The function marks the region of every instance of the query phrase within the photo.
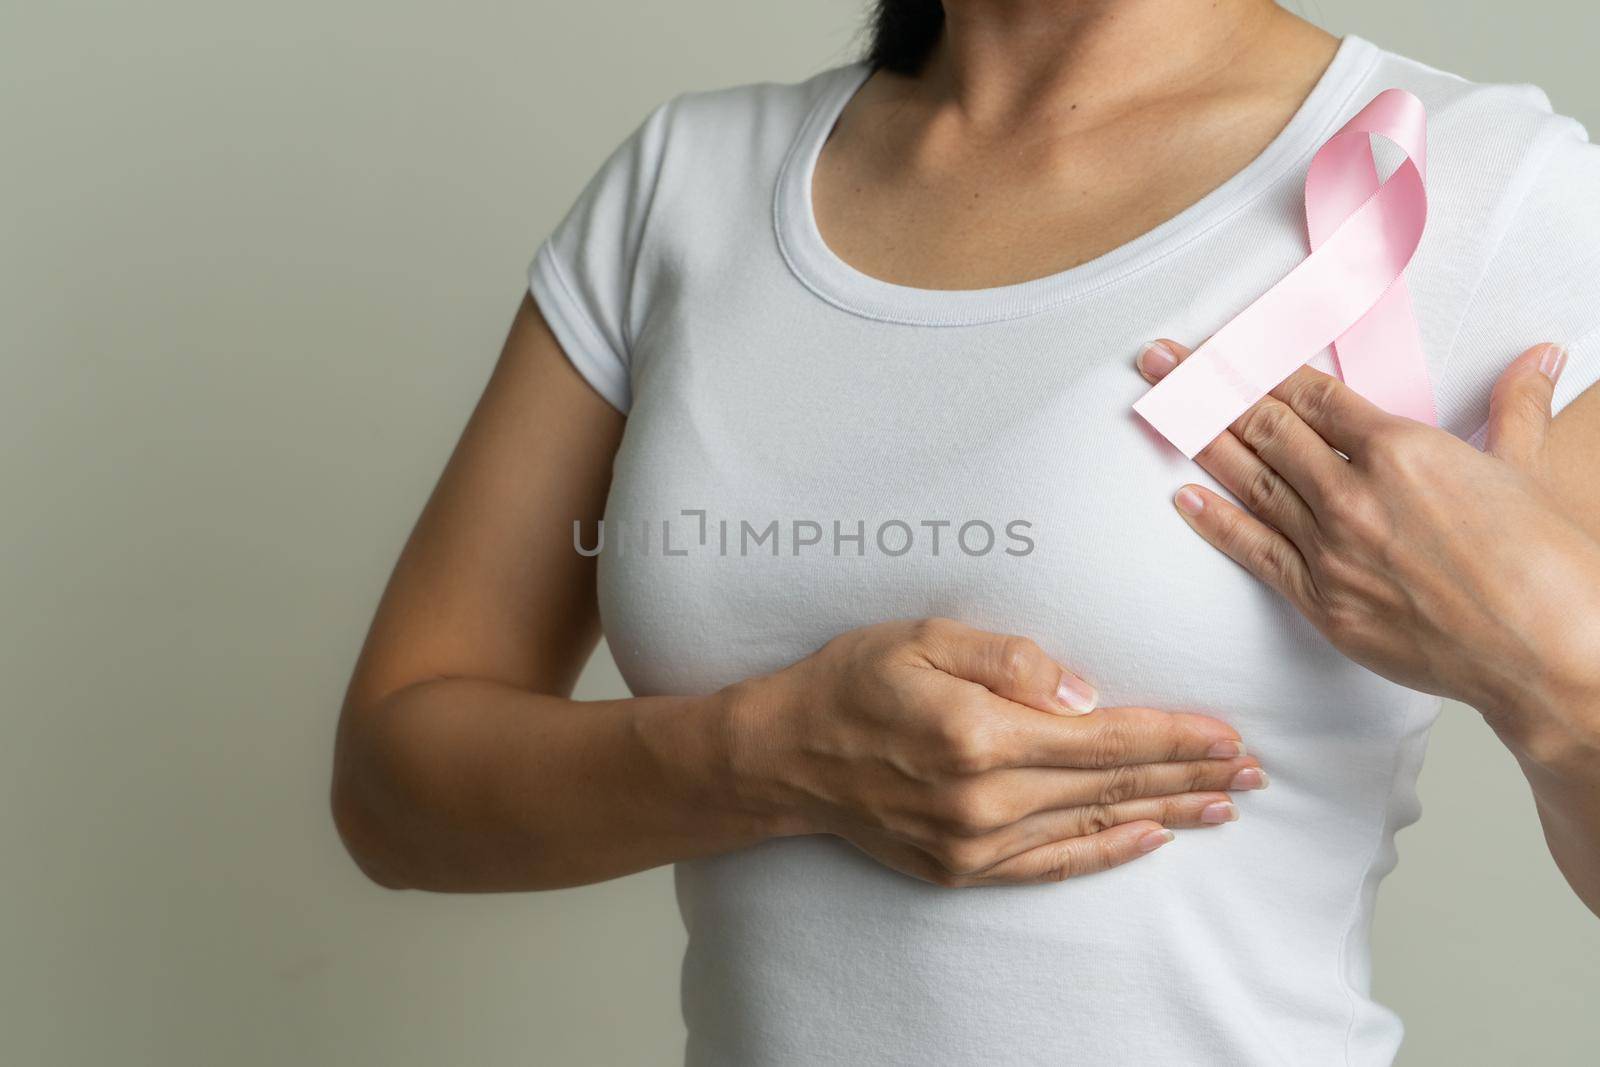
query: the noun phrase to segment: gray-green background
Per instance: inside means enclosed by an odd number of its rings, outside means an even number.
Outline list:
[[[474,898],[385,893],[363,882],[340,850],[325,808],[330,741],[339,695],[382,581],[496,356],[534,247],[607,152],[656,102],[682,89],[800,77],[849,57],[861,5],[845,0],[630,3],[158,0],[140,3],[9,4],[0,23],[0,234],[0,346],[7,374],[0,395],[0,603],[0,1061],[18,1064],[264,1065],[669,1064],[680,1055],[675,976],[681,936],[666,871],[564,893]],[[1566,890],[1544,848],[1517,770],[1468,708],[1449,707],[1423,774],[1424,821],[1400,836],[1402,863],[1379,900],[1378,992],[1408,1019],[1405,1065],[1592,1062],[1600,1042],[1600,926]],[[1600,124],[1592,60],[1600,14],[1592,3],[1328,0],[1299,9],[1320,22],[1478,79],[1539,82],[1562,110]],[[623,692],[604,653],[588,669],[581,696]]]

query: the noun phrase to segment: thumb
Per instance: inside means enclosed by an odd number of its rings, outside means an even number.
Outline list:
[[[1033,640],[1017,635],[988,632],[943,619],[937,627],[929,628],[923,654],[939,670],[982,686],[1004,699],[1055,714],[1078,715],[1093,711],[1098,700],[1094,688],[1077,675],[1061,667]]]
[[[1497,381],[1491,394],[1485,445],[1486,451],[1520,466],[1542,448],[1550,422],[1554,385],[1566,363],[1567,351],[1561,344],[1547,343],[1531,347],[1510,364]]]

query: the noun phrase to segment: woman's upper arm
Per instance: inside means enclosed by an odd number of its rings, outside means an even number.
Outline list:
[[[347,704],[361,707],[410,684],[438,677],[476,677],[558,695],[568,694],[599,635],[594,558],[578,554],[573,543],[573,522],[580,519],[590,531],[603,513],[613,461],[626,418],[583,379],[569,362],[533,299],[525,293],[494,371],[400,555],[376,613],[348,690]]]

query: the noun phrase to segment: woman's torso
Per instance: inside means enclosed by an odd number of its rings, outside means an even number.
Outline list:
[[[677,867],[677,887],[689,938],[682,985],[691,1063],[1387,1063],[1400,1039],[1399,1020],[1369,997],[1367,933],[1377,881],[1394,862],[1392,833],[1418,814],[1412,787],[1438,699],[1398,687],[1344,659],[1283,601],[1193,534],[1169,503],[1184,480],[1216,485],[1128,410],[1147,387],[1131,364],[1141,342],[1158,336],[1201,340],[1304,256],[1299,187],[1310,152],[1380,88],[1409,82],[1428,102],[1443,100],[1456,84],[1350,37],[1286,131],[1224,187],[1132,243],[1065,273],[1000,289],[951,293],[904,289],[853,272],[826,249],[810,216],[807,179],[823,135],[865,70],[844,66],[795,85],[748,86],[674,100],[627,304],[632,405],[609,500],[599,588],[608,644],[635,693],[700,693],[801,659],[840,631],[886,619],[937,615],[1029,637],[1098,686],[1103,703],[1201,711],[1233,722],[1273,778],[1271,789],[1239,797],[1241,820],[1216,830],[1186,831],[1162,851],[1113,871],[1045,886],[944,891],[887,870],[833,837],[786,839]],[[1429,353],[1447,351],[1464,296],[1453,272],[1429,268],[1467,245],[1448,228],[1420,251],[1409,278]],[[1435,155],[1436,214],[1474,210],[1470,188],[1451,193],[1451,149]],[[1475,427],[1464,389],[1440,397],[1444,424],[1462,434]]]

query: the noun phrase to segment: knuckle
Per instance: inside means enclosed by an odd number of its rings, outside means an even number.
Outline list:
[[[1397,423],[1377,430],[1369,438],[1365,452],[1366,460],[1374,472],[1384,477],[1404,481],[1411,481],[1423,475],[1422,463],[1425,450],[1421,437],[1411,427]]]
[[[1337,388],[1332,378],[1319,375],[1305,383],[1296,393],[1295,403],[1304,414],[1307,422],[1318,422],[1330,415],[1336,406]]]
[[[1095,729],[1084,736],[1080,758],[1082,766],[1099,769],[1115,767],[1122,763],[1132,746],[1133,731],[1126,719],[1119,717],[1106,717]]]
[[[1150,761],[1156,762],[1179,759],[1193,741],[1204,734],[1204,725],[1191,722],[1189,716],[1160,711],[1150,708],[1129,708],[1121,710],[1122,724],[1126,734],[1127,752],[1137,750],[1146,754]]]
[[[1247,539],[1240,537],[1236,541],[1241,559],[1246,569],[1259,574],[1278,575],[1283,572],[1283,561],[1279,553],[1279,545],[1269,538],[1253,538]]]
[[[1114,804],[1129,800],[1141,795],[1145,776],[1143,769],[1136,765],[1120,765],[1107,768],[1100,794],[1102,804]]]
[[[940,733],[944,767],[954,774],[963,776],[983,773],[995,767],[998,757],[998,746],[990,731],[972,722],[964,716],[950,716],[944,720]]]
[[[1083,864],[1080,851],[1071,844],[1066,844],[1050,853],[1045,865],[1039,872],[1039,881],[1062,882],[1072,877],[1078,873]]]
[[[1109,803],[1099,803],[1084,806],[1080,811],[1081,837],[1097,834],[1116,825],[1116,816]]]
[[[1033,640],[1020,636],[1007,636],[1001,641],[997,650],[1000,670],[1003,677],[1014,683],[1021,683],[1030,678],[1043,655],[1042,651]]]
[[[1282,403],[1272,398],[1259,403],[1245,415],[1241,427],[1241,438],[1254,448],[1267,447],[1283,439],[1288,430],[1290,412]]]
[[[989,865],[987,848],[965,839],[953,839],[944,843],[935,854],[935,858],[945,872],[958,876],[966,877],[978,873]]]
[[[1254,512],[1259,513],[1275,511],[1282,502],[1285,484],[1281,476],[1269,466],[1262,464],[1247,478],[1243,487],[1243,499],[1247,507]]]
[[[1134,762],[1134,755],[1146,747],[1146,739],[1155,727],[1155,721],[1163,713],[1119,706],[1118,709],[1106,709],[1098,723],[1093,723],[1078,738],[1077,767],[1089,769],[1108,769]]]
[[[946,826],[957,836],[967,838],[980,836],[1000,827],[1007,823],[1004,801],[986,789],[976,787],[954,790],[944,813]]]

